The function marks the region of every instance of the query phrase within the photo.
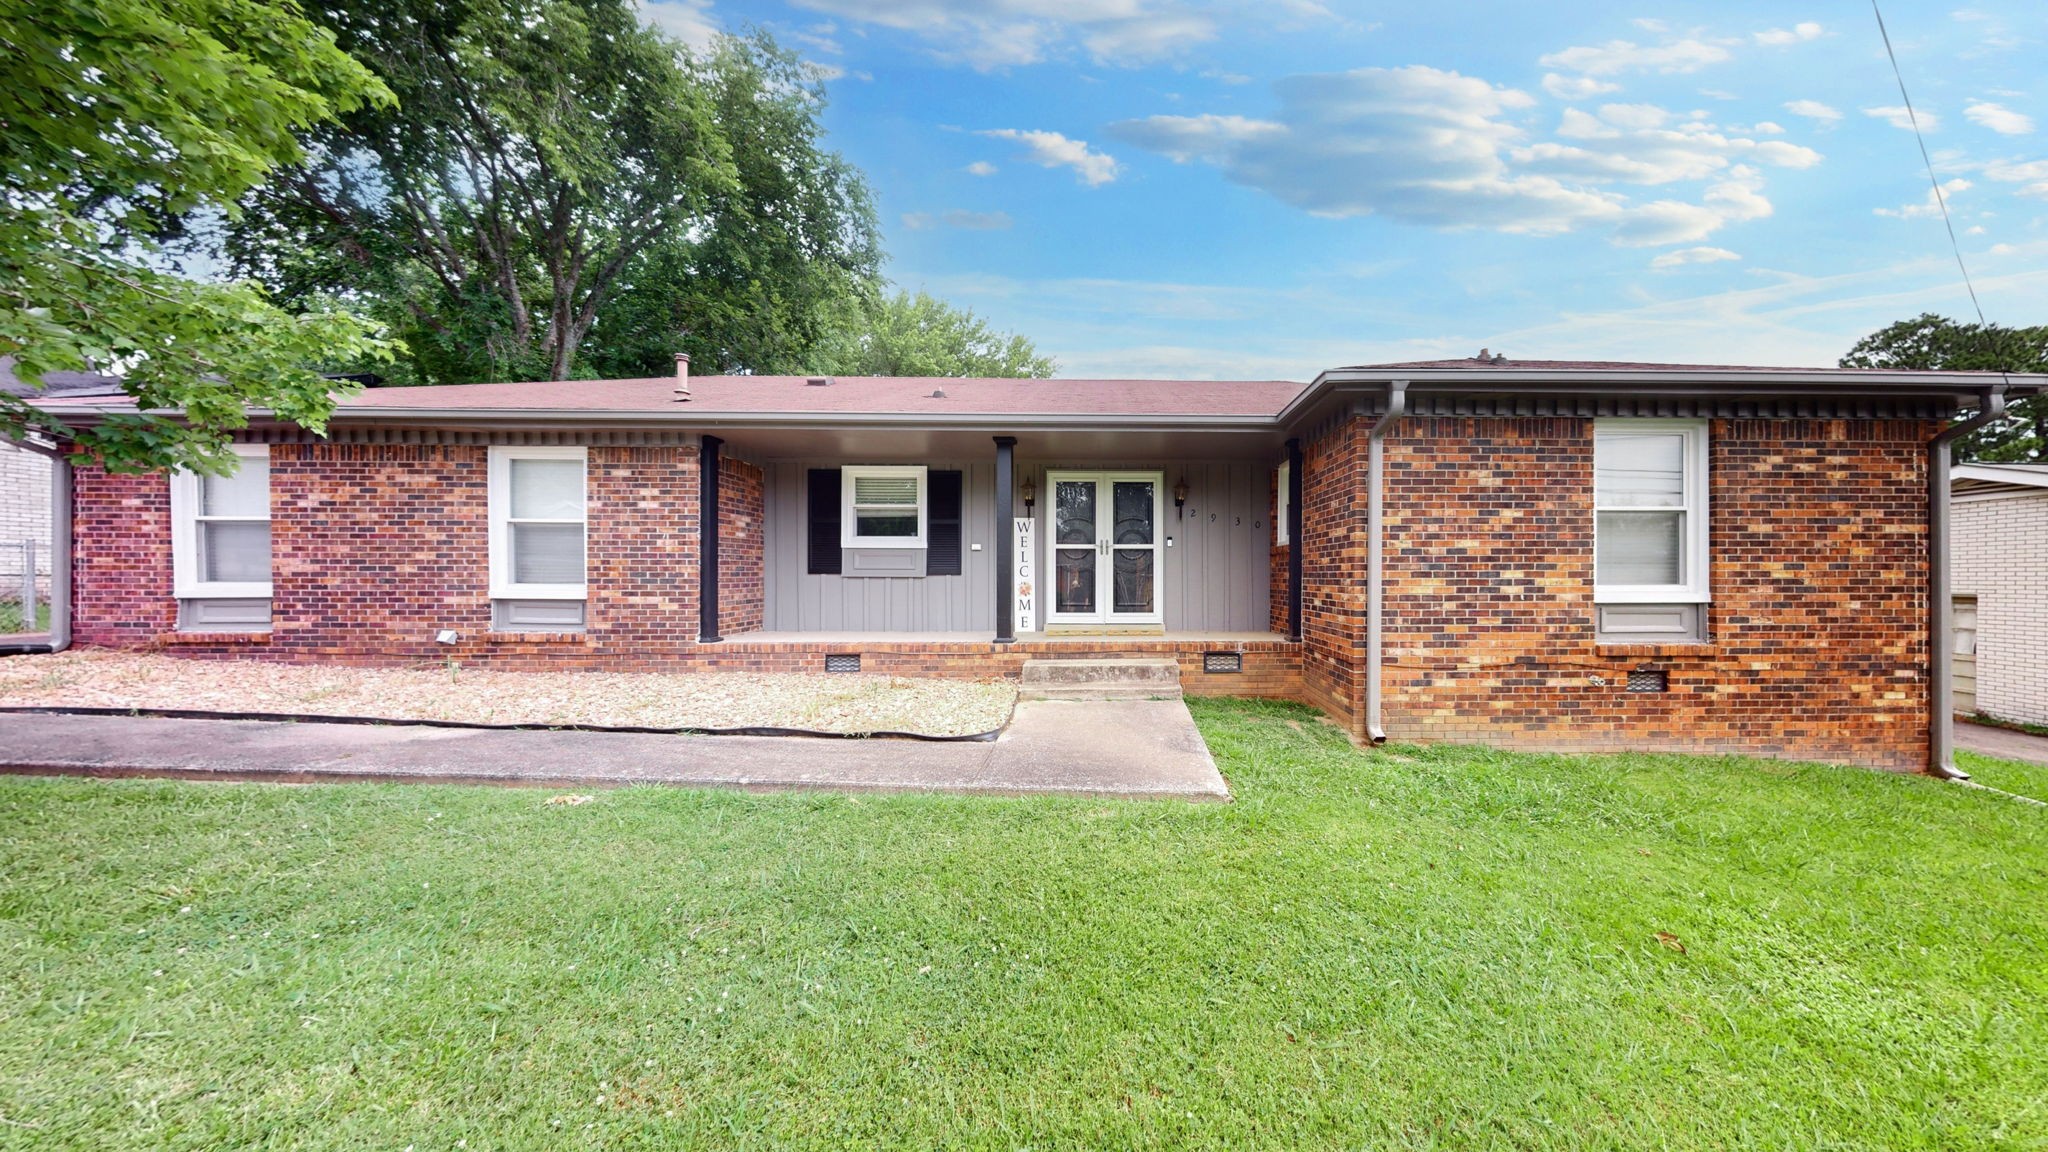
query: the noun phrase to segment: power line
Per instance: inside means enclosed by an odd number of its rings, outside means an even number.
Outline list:
[[[1989,326],[1970,277],[1945,200],[1945,196],[1937,177],[1893,48],[1877,0],[1872,0],[1873,11],[1891,64],[1912,129],[1915,135],[1954,254],[1968,293],[1981,325]]]

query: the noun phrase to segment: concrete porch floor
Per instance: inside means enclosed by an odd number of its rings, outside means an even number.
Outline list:
[[[1008,794],[1051,794],[1222,801],[1231,795],[1184,703],[1178,701],[1020,701],[1011,722],[994,742],[966,742],[675,735],[537,730],[511,731],[368,725],[18,714],[6,716],[7,738],[0,746],[0,773],[300,783],[359,781],[594,787],[646,784],[774,789],[875,790]]]

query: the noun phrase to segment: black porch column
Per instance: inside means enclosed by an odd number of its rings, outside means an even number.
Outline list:
[[[719,535],[720,513],[719,501],[721,449],[723,440],[707,435],[701,438],[700,469],[700,616],[699,643],[722,642],[719,627]]]
[[[1302,536],[1303,451],[1299,438],[1287,440],[1288,477],[1287,506],[1287,531],[1289,543],[1288,564],[1288,638],[1298,642],[1302,637],[1303,575],[1303,557],[1304,543]]]
[[[1015,593],[1012,584],[1014,573],[1014,451],[1016,437],[998,436],[993,438],[996,446],[995,489],[996,548],[995,553],[997,614],[995,644],[1014,643]]]

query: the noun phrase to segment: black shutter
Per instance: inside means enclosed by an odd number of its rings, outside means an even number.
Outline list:
[[[808,476],[808,556],[807,573],[812,574],[837,575],[841,573],[841,471],[836,468],[809,469]]]
[[[960,470],[934,471],[927,473],[927,576],[962,574],[962,544],[963,474]]]

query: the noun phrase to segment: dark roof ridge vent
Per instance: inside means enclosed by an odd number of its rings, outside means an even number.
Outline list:
[[[828,386],[834,383],[833,378],[828,376],[811,376],[806,378],[805,382],[806,386],[815,387],[821,387]]]
[[[1507,363],[1507,359],[1503,353],[1492,353],[1489,348],[1482,347],[1475,359],[1478,363],[1499,365]]]

